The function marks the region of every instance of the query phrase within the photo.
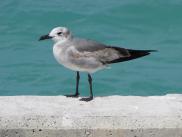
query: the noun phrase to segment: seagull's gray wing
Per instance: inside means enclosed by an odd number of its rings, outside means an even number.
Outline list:
[[[76,48],[78,51],[82,52],[86,51],[89,52],[93,52],[99,50],[105,49],[106,47],[106,45],[100,43],[95,41],[84,39],[74,38],[72,42],[73,42],[73,44]]]
[[[75,56],[80,57],[95,58],[97,60],[105,64],[106,64],[112,61],[116,60],[120,58],[125,58],[130,56],[130,54],[127,49],[122,48],[118,47],[114,47],[105,45],[101,43],[96,42],[91,40],[81,39],[77,39],[75,38],[72,42],[74,43],[72,43],[78,52],[76,53],[77,55]]]

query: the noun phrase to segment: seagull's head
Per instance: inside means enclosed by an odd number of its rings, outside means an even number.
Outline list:
[[[65,27],[57,27],[53,29],[52,29],[49,34],[41,36],[39,40],[51,39],[55,42],[61,42],[65,41],[70,38],[72,37],[71,32]]]

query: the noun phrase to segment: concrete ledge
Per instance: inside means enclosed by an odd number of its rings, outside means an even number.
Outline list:
[[[129,96],[119,96],[97,97],[92,102],[82,102],[77,99],[71,98],[67,98],[63,96],[16,96],[0,97],[0,137],[182,137],[182,95],[167,95],[165,96],[153,96],[149,97]]]

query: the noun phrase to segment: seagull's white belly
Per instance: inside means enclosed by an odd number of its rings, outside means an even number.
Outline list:
[[[84,72],[93,73],[101,69],[105,68],[105,66],[90,67],[86,67],[83,65],[78,64],[70,61],[69,58],[69,54],[67,54],[67,48],[55,45],[54,45],[53,49],[53,53],[55,58],[57,61],[57,62],[61,64],[67,68],[68,68],[74,71],[80,71]],[[86,59],[85,61],[87,61]]]

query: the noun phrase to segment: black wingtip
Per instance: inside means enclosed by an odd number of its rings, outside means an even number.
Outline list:
[[[158,50],[138,50],[128,49],[129,51],[134,52],[142,53],[146,53],[149,52],[147,53],[154,52],[158,52]]]
[[[158,52],[158,50],[145,50],[143,51],[154,52]]]
[[[123,57],[107,62],[107,64],[109,64],[114,63],[127,61],[135,59],[146,56],[150,54],[152,53],[150,52],[157,52],[157,50],[139,50],[127,49],[130,54],[130,56],[128,57]],[[116,49],[119,50],[119,48]]]

